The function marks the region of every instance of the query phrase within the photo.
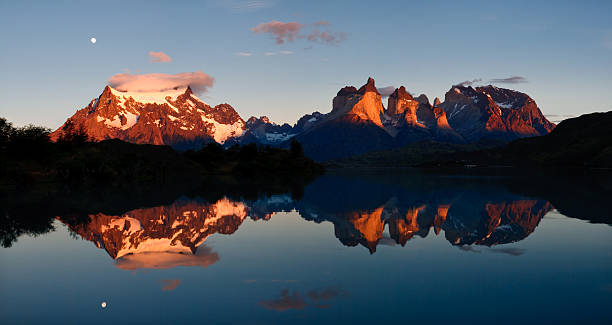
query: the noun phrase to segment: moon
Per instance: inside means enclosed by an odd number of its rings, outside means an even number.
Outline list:
[[[91,43],[94,44],[95,44],[97,40],[95,39],[97,38],[92,37],[90,40]]]

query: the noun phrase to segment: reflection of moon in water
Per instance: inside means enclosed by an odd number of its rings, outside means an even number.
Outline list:
[[[105,301],[104,301],[101,303],[101,307],[104,308],[108,307],[107,306],[107,302]]]
[[[97,38],[92,37],[90,40],[92,44],[95,44],[97,40],[95,39]]]

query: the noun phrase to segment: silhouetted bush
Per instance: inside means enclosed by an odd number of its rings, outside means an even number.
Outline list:
[[[296,139],[292,139],[291,143],[290,144],[290,151],[292,156],[295,157],[303,157],[304,155],[304,151],[302,146],[300,142],[299,143]]]
[[[16,128],[4,118],[0,118],[0,149],[3,155],[14,158],[29,158],[36,157],[41,158],[48,153],[50,146],[49,134],[50,130],[46,128],[32,125]]]
[[[197,151],[190,150],[182,154],[169,147],[161,146],[131,144],[116,139],[92,142],[81,126],[67,122],[57,142],[51,142],[49,137],[50,129],[31,125],[17,129],[5,119],[0,119],[0,144],[3,158],[0,162],[0,186],[26,187],[32,184],[44,182],[55,182],[88,184],[140,182],[144,181],[163,182],[168,179],[186,176],[195,180],[204,175],[233,175],[249,178],[254,182],[261,179],[297,179],[320,174],[322,170],[322,166],[303,156],[303,151],[300,143],[294,142],[290,150],[270,147],[259,147],[253,143],[242,146],[236,144],[226,150],[219,143],[210,143]]]
[[[255,143],[252,143],[245,145],[240,148],[239,155],[241,161],[247,161],[247,162],[256,158],[258,154],[258,149],[256,144]]]
[[[91,140],[84,129],[82,125],[76,126],[71,120],[67,120],[62,129],[62,132],[57,141],[60,145],[77,145],[85,143],[91,141]]]

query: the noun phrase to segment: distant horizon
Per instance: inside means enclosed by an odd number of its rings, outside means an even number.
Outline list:
[[[36,124],[56,129],[77,110],[99,95],[108,80],[118,76],[150,74],[196,78],[205,91],[197,96],[212,104],[229,103],[244,117],[267,115],[273,122],[294,124],[300,116],[316,111],[330,112],[332,99],[340,87],[348,85],[361,86],[370,75],[380,88],[405,86],[412,93],[442,98],[451,85],[461,83],[488,83],[529,94],[546,116],[578,116],[586,113],[612,110],[612,19],[612,2],[590,1],[575,3],[569,1],[493,3],[482,1],[463,3],[444,1],[425,2],[383,1],[373,11],[371,4],[351,1],[324,2],[263,0],[259,1],[215,0],[203,2],[187,2],[180,6],[170,3],[120,2],[110,1],[104,6],[86,2],[53,3],[40,1],[0,2],[0,40],[7,45],[0,58],[0,86],[4,99],[0,105],[0,115],[17,125]]]

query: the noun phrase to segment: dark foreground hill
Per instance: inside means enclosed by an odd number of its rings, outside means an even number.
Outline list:
[[[469,144],[454,144],[429,141],[421,142],[390,150],[374,152],[329,163],[328,166],[349,168],[378,167],[434,167],[499,166],[564,167],[579,167],[612,168],[612,110],[611,112],[586,114],[579,117],[566,120],[562,122],[548,135],[519,139],[504,145],[498,142],[481,142]]]
[[[493,151],[491,156],[485,155],[483,162],[491,161],[491,163],[508,161],[514,165],[523,165],[527,164],[547,166],[576,166],[599,167],[612,167],[612,111],[608,112],[587,114],[561,122],[554,131],[545,136],[521,139],[513,142],[498,151]]]

